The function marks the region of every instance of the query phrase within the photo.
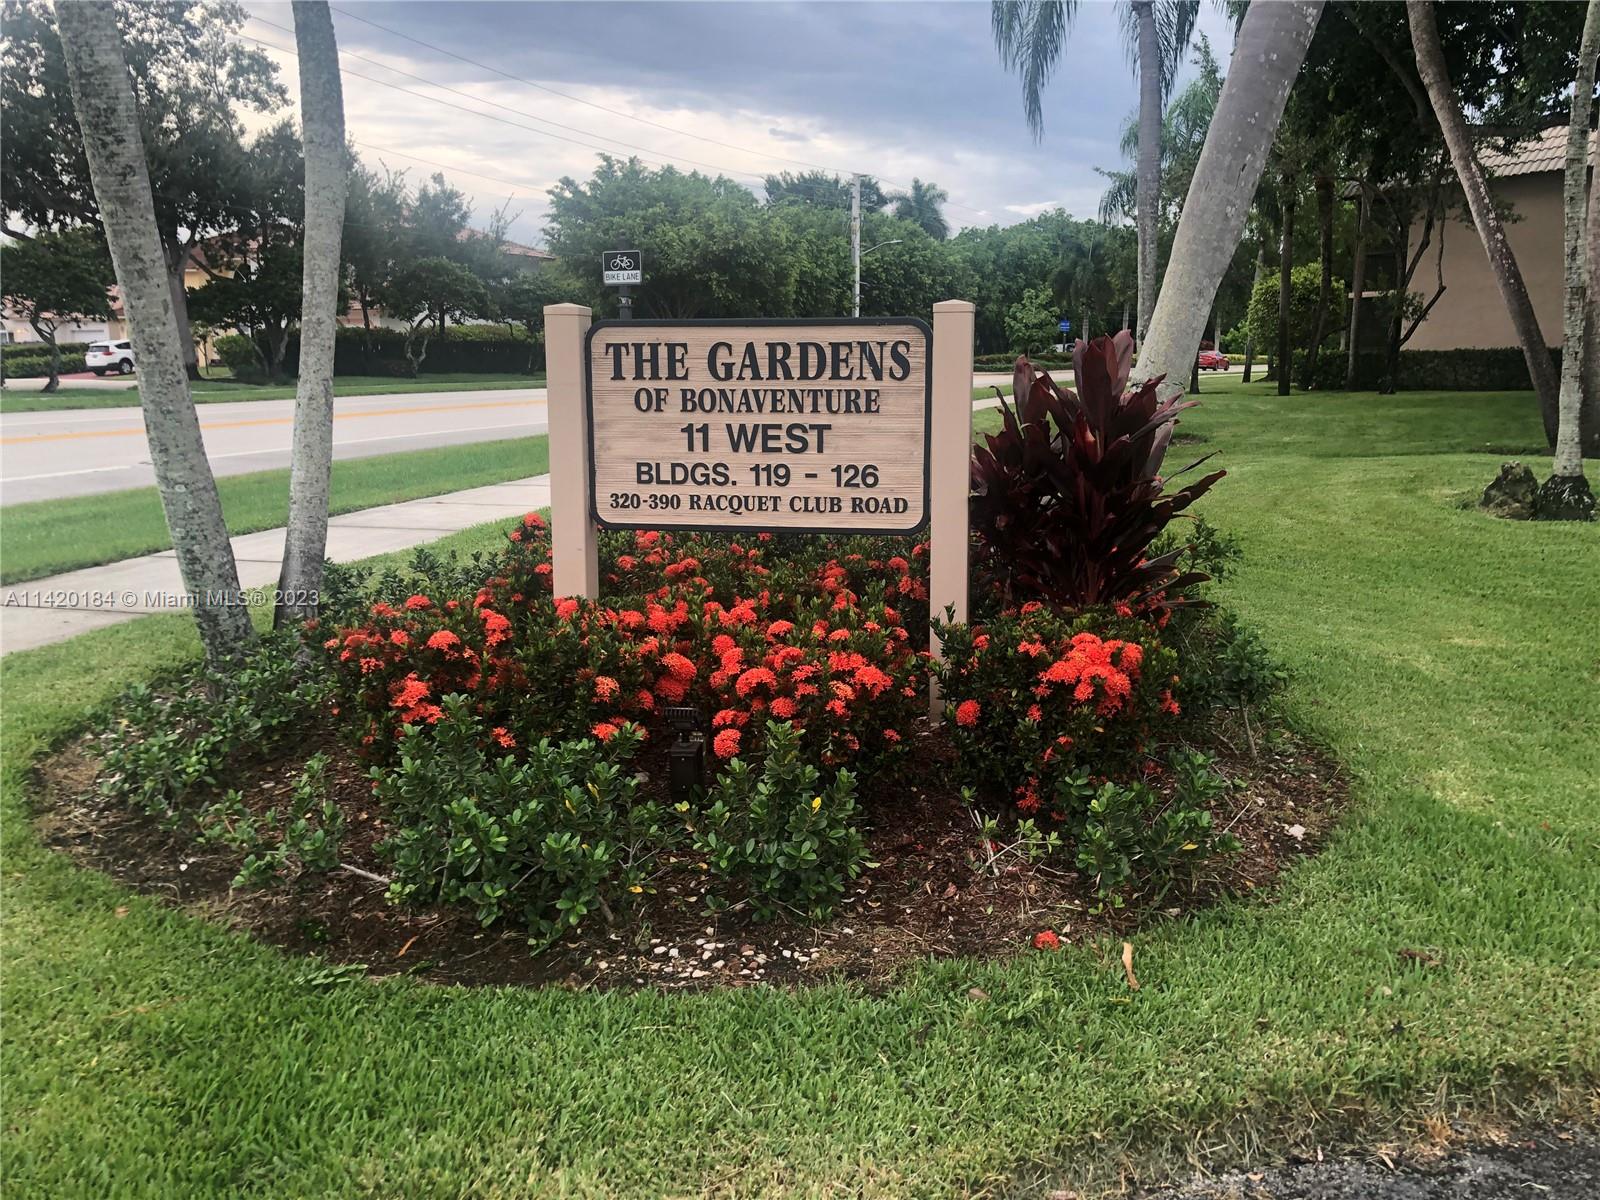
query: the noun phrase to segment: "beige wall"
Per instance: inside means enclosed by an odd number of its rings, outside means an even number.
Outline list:
[[[1446,291],[1405,348],[1429,350],[1517,346],[1515,334],[1480,241],[1457,191],[1450,200],[1452,219],[1445,226],[1443,270]],[[1508,239],[1521,271],[1546,342],[1553,347],[1562,344],[1563,245],[1562,176],[1559,171],[1497,179],[1490,185],[1498,198],[1511,205],[1516,219],[1506,225]],[[1430,298],[1436,286],[1437,242],[1427,252],[1412,281],[1411,290]],[[1421,236],[1420,222],[1411,232],[1413,247]]]

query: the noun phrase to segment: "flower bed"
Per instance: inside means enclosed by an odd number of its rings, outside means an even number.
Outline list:
[[[537,513],[509,528],[502,551],[464,563],[418,553],[409,571],[370,576],[332,569],[323,618],[305,629],[306,647],[279,638],[226,678],[197,676],[168,695],[135,693],[101,743],[103,795],[236,855],[238,886],[350,876],[383,886],[396,912],[453,911],[573,957],[690,921],[820,923],[847,905],[881,906],[873,873],[892,860],[891,892],[917,878],[925,892],[893,901],[914,926],[937,887],[1035,918],[1041,897],[1090,922],[1259,884],[1283,853],[1274,830],[1307,827],[1277,818],[1255,758],[1263,707],[1280,677],[1250,632],[1199,601],[1198,587],[1226,569],[1234,548],[1201,521],[1181,542],[1166,527],[1220,472],[1172,493],[1157,472],[1181,405],[1158,400],[1153,384],[1125,392],[1131,347],[1108,341],[1079,352],[1080,397],[1020,367],[1015,411],[975,459],[974,529],[982,549],[970,625],[929,619],[925,545],[892,537],[720,536],[642,532],[602,538],[599,600],[552,596],[550,531]],[[671,790],[668,744],[692,726],[704,736],[705,773]],[[258,785],[287,761],[302,764],[287,799]],[[1289,745],[1288,757],[1311,763],[1304,788],[1328,802],[1315,759]],[[287,751],[323,715],[316,757]],[[1007,945],[1024,931],[995,916],[988,933]],[[944,722],[927,720],[931,683],[945,696]],[[884,928],[857,908],[854,925]],[[1286,752],[1269,723],[1269,751]]]

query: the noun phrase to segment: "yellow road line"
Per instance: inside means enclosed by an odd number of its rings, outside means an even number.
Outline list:
[[[334,419],[339,420],[439,412],[455,412],[478,409],[492,409],[514,407],[543,406],[545,402],[534,400],[484,402],[450,405],[437,405],[350,412],[335,412]],[[144,426],[123,428],[20,435],[0,439],[0,445],[105,437],[144,436]],[[213,429],[292,424],[292,415],[279,417],[223,421],[201,421],[202,432]],[[420,436],[428,431],[419,431]]]

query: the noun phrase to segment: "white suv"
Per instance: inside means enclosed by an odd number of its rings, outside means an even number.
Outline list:
[[[118,342],[99,342],[90,344],[85,355],[85,366],[99,376],[104,376],[109,370],[125,376],[134,372],[135,367],[131,343],[127,341]]]

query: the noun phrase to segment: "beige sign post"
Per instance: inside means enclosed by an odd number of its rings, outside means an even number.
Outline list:
[[[607,528],[915,534],[930,525],[930,601],[933,613],[966,618],[974,305],[961,300],[936,304],[934,326],[905,318],[825,321],[634,321],[590,323],[590,310],[573,304],[545,308],[554,584],[557,596],[593,597],[598,591],[596,529]]]
[[[929,545],[929,588],[930,614],[938,619],[951,609],[956,621],[967,621],[969,590],[969,504],[972,446],[972,380],[976,306],[966,301],[948,300],[934,305],[933,413],[930,470],[932,479]],[[942,707],[937,682],[930,682],[930,718],[937,723]],[[939,639],[933,635],[930,647],[935,658],[941,657]]]
[[[598,597],[598,564],[596,527],[589,516],[589,442],[585,405],[584,343],[591,324],[591,309],[577,304],[558,304],[545,307],[548,445],[551,482],[552,542],[552,579],[556,597]]]

